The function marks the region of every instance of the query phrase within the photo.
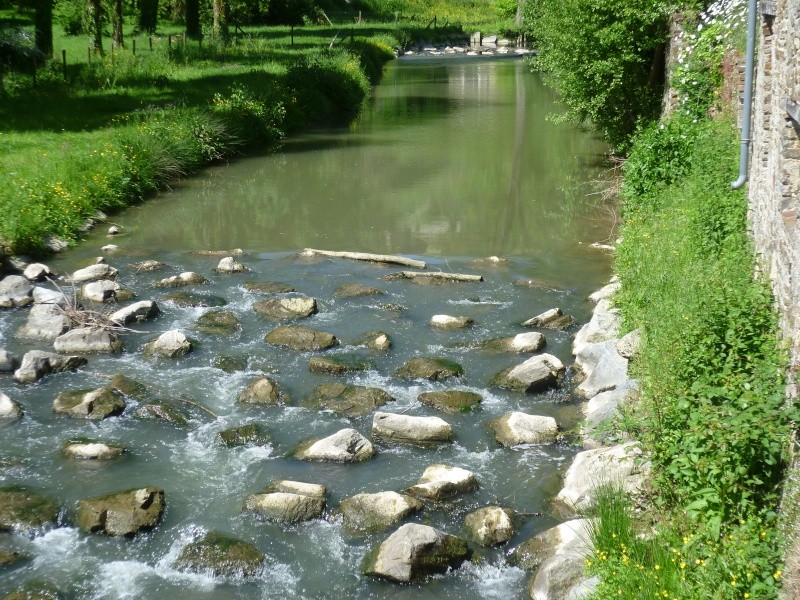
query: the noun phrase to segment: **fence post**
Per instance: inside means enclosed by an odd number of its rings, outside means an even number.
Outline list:
[[[88,49],[87,47],[87,61],[89,66],[93,65],[92,64],[92,50],[90,46]]]
[[[172,34],[168,35],[168,46],[171,51],[172,45],[172,37],[171,35]]]
[[[136,54],[136,41],[135,37],[132,41],[132,52],[135,57]]]
[[[291,25],[290,28],[291,42],[291,46],[294,46],[294,25]]]
[[[437,28],[437,17],[435,14],[433,21],[433,28],[435,32]]]
[[[63,78],[64,82],[67,82],[67,71],[66,50],[62,48],[62,64]]]
[[[37,86],[37,68],[36,59],[32,57],[32,87],[35,89]]]
[[[152,53],[153,47],[153,40],[152,36],[149,36],[149,49]]]

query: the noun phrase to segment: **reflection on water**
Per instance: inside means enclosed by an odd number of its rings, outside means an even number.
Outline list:
[[[485,422],[514,410],[555,417],[565,430],[575,426],[580,417],[569,389],[524,397],[490,387],[490,376],[524,358],[477,350],[478,341],[521,333],[520,321],[557,305],[584,322],[590,313],[585,297],[608,277],[608,258],[585,249],[587,243],[608,236],[607,223],[585,197],[585,183],[602,148],[584,134],[546,121],[554,101],[520,62],[497,63],[392,64],[367,113],[350,130],[320,132],[288,140],[282,154],[246,159],[210,171],[114,219],[125,233],[112,241],[122,248],[107,259],[121,271],[117,281],[142,299],[155,298],[164,313],[125,337],[125,352],[119,357],[92,356],[82,373],[57,375],[25,388],[0,373],[0,388],[24,406],[25,418],[0,428],[0,485],[19,484],[50,494],[64,509],[61,528],[29,537],[0,533],[0,547],[30,554],[32,561],[0,573],[0,596],[22,582],[45,581],[60,589],[67,600],[142,598],[209,600],[281,598],[459,599],[524,599],[527,574],[506,562],[507,547],[478,550],[485,559],[419,585],[399,586],[359,576],[362,557],[386,536],[350,537],[335,512],[341,500],[357,493],[404,489],[414,483],[428,464],[443,463],[470,469],[479,478],[480,490],[443,505],[429,505],[413,519],[462,536],[464,515],[480,507],[498,503],[524,515],[511,547],[555,523],[548,504],[560,485],[560,475],[577,449],[562,444],[513,450],[498,447]],[[360,465],[304,464],[289,455],[300,442],[351,426],[369,436],[372,414],[351,419],[299,406],[315,386],[333,381],[384,388],[394,399],[385,410],[412,415],[444,417],[454,428],[456,442],[429,449],[379,444],[376,458]],[[390,352],[373,355],[370,371],[336,377],[308,372],[309,353],[289,353],[264,343],[264,334],[275,326],[252,311],[252,303],[265,297],[242,287],[247,280],[284,282],[319,301],[321,311],[302,324],[332,332],[343,342],[331,354],[367,353],[356,341],[367,331],[386,330],[395,344]],[[150,386],[161,398],[186,399],[200,407],[188,429],[134,418],[137,403],[132,401],[122,416],[94,424],[53,414],[52,401],[61,390],[102,387],[118,371]],[[77,500],[146,484],[164,487],[168,506],[164,521],[155,531],[132,540],[82,534],[73,527]],[[264,570],[249,581],[178,572],[172,565],[185,544],[212,528],[251,542],[268,556]],[[327,519],[290,526],[259,521],[241,511],[244,497],[281,478],[324,484],[329,489]],[[294,252],[306,246],[422,256],[433,269],[484,274],[484,283],[422,286],[382,278],[396,269],[351,261],[298,259]],[[194,327],[204,308],[181,308],[166,301],[155,280],[187,270],[197,271],[211,280],[194,291],[222,296],[242,327],[228,338],[203,333]],[[463,364],[466,374],[456,384],[400,380],[391,376],[407,359],[421,355],[441,355]],[[79,464],[61,457],[61,445],[77,436],[115,442],[130,449],[123,459],[104,465]],[[251,407],[236,401],[243,388],[261,372],[269,372],[296,399],[291,407]],[[197,340],[197,350],[178,361],[147,361],[140,354],[143,344],[165,330],[178,328]],[[416,401],[420,392],[453,388],[475,391],[484,397],[480,410],[447,416]],[[260,448],[225,448],[216,439],[221,430],[255,421],[267,427],[272,443]],[[219,275],[212,270],[219,259],[191,251],[243,247],[247,275]],[[70,272],[110,241],[98,230],[82,245],[58,258],[52,265]],[[13,336],[26,317],[25,311],[0,311],[0,344],[18,356],[28,348]],[[427,324],[434,313],[473,317],[474,326],[458,331],[434,331]],[[383,290],[384,296],[345,300],[334,295],[338,285],[355,282]],[[570,332],[546,332],[547,351],[570,363]],[[167,263],[164,271],[138,272],[132,265],[146,257]],[[241,361],[244,370],[230,373],[216,367],[220,355]],[[523,277],[549,281],[538,289],[512,284]],[[510,259],[501,265],[472,260],[493,253]]]

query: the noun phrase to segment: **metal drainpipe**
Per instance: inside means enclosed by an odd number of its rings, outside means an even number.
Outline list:
[[[755,41],[757,14],[757,0],[749,0],[748,7],[747,41],[745,75],[744,106],[742,123],[741,142],[739,165],[739,178],[731,184],[732,189],[740,189],[748,179],[748,168],[751,124],[754,68]]]

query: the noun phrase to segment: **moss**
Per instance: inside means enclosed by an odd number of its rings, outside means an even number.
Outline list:
[[[227,300],[223,297],[209,294],[201,294],[183,291],[164,294],[163,299],[167,302],[173,304],[178,307],[184,308],[193,307],[191,308],[202,307],[219,307],[227,304]]]
[[[55,523],[58,516],[59,509],[56,503],[47,496],[30,491],[23,487],[17,486],[7,486],[0,489],[0,531],[7,530],[35,528]]]
[[[201,539],[186,546],[181,552],[176,562],[176,567],[190,571],[210,571],[215,575],[233,576],[237,575],[254,576],[265,560],[265,556],[258,548],[244,541],[213,531],[208,533]]]
[[[443,358],[416,358],[407,362],[394,373],[395,377],[410,379],[415,379],[420,378],[434,380],[444,380],[453,377],[459,377],[464,374],[464,370],[462,366],[451,360]]]

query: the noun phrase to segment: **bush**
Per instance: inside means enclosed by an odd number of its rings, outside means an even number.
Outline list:
[[[393,38],[385,37],[383,38],[371,38],[367,40],[360,39],[351,41],[348,47],[353,54],[358,57],[359,62],[369,81],[373,84],[377,84],[382,76],[384,65],[390,60],[395,59],[394,47],[397,43]]]
[[[242,85],[231,87],[227,96],[217,93],[214,97],[212,103],[212,110],[215,115],[219,116],[236,135],[248,144],[262,146],[276,142],[283,137],[283,123],[285,116],[285,110],[281,102],[275,101],[268,104],[256,98],[252,92]]]

